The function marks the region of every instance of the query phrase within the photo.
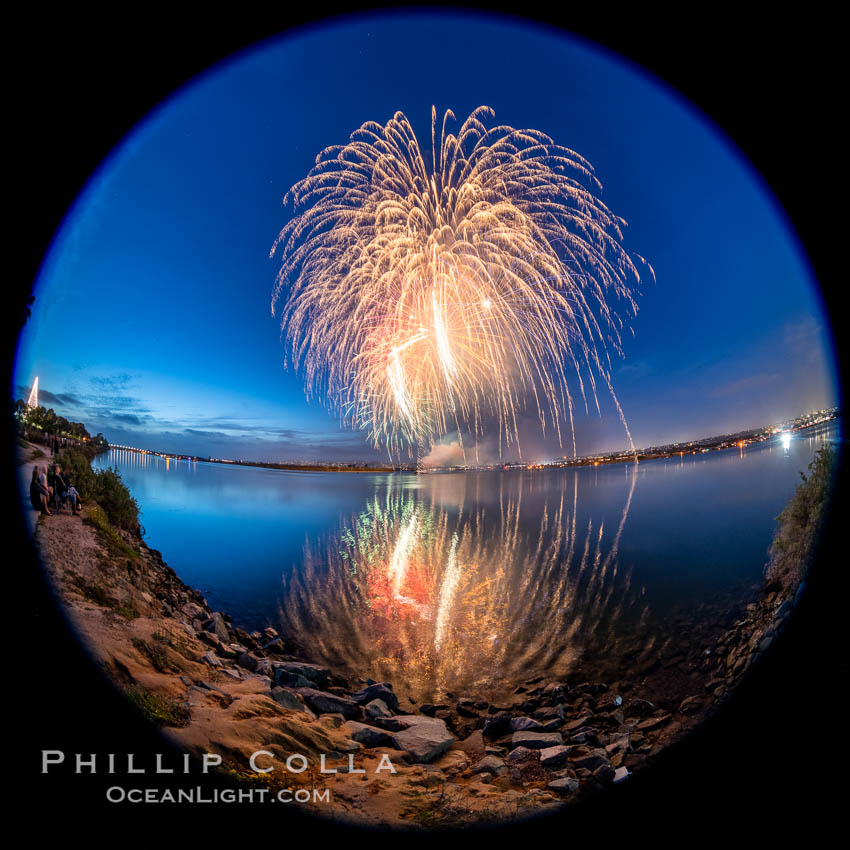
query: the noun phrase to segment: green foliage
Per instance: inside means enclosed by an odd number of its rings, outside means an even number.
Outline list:
[[[67,474],[85,501],[93,500],[101,507],[109,523],[118,528],[135,532],[139,523],[139,506],[123,482],[117,469],[110,468],[96,471],[91,468],[90,463],[94,450],[73,447],[65,450],[57,458],[57,462]]]
[[[139,638],[133,638],[132,643],[134,647],[150,661],[155,670],[159,672],[167,672],[173,668],[168,660],[167,654],[163,648],[155,646]]]
[[[96,472],[97,487],[95,499],[102,508],[113,525],[128,531],[136,531],[139,521],[139,505],[124,484],[117,469],[109,468]]]
[[[170,698],[160,696],[144,686],[138,684],[130,687],[126,692],[132,703],[152,722],[158,725],[177,727],[188,725],[189,720],[189,710],[186,705]]]
[[[91,505],[83,522],[94,527],[98,533],[98,539],[107,549],[112,554],[126,557],[132,560],[137,560],[139,556],[137,551],[127,544],[121,536],[110,523],[103,509],[96,505]]]
[[[17,422],[51,434],[56,434],[81,440],[90,440],[90,435],[83,423],[70,421],[58,414],[51,408],[46,408],[40,405],[30,409],[23,400],[17,400],[13,406],[13,414]]]
[[[802,483],[798,485],[794,495],[777,519],[779,525],[770,549],[767,576],[768,584],[776,582],[787,591],[793,591],[803,579],[811,563],[819,533],[822,527],[837,468],[837,451],[828,443],[817,451],[814,458],[808,467],[809,475],[801,473]]]

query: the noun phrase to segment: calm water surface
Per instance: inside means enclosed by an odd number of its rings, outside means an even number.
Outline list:
[[[141,506],[146,538],[187,583],[202,590],[213,608],[229,612],[236,623],[250,629],[273,625],[295,637],[311,659],[357,675],[405,684],[420,700],[471,687],[492,694],[535,675],[560,676],[593,659],[629,659],[670,637],[671,622],[683,633],[749,601],[760,582],[777,515],[788,501],[818,446],[839,433],[836,425],[796,434],[786,448],[779,439],[744,449],[632,464],[563,470],[499,471],[421,475],[397,474],[302,473],[202,463],[175,462],[115,449],[97,459],[95,466],[116,466]]]

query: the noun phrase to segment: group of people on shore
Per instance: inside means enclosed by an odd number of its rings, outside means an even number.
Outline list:
[[[70,501],[72,508],[72,514],[76,516],[81,515],[82,501],[78,492],[59,464],[56,464],[51,475],[47,465],[34,466],[30,487],[30,496],[33,509],[52,516],[51,505],[58,510]]]

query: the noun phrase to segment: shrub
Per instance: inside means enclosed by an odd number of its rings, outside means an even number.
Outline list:
[[[794,591],[806,574],[810,566],[819,534],[823,525],[837,467],[837,451],[828,443],[817,451],[814,458],[808,467],[809,475],[801,472],[802,483],[798,485],[794,495],[777,519],[779,525],[770,549],[767,570],[767,583],[777,582],[787,591]]]
[[[104,511],[112,524],[125,530],[135,531],[139,522],[139,509],[138,504],[123,482],[117,469],[108,468],[100,471],[96,475],[97,486],[95,499]]]
[[[96,471],[91,468],[90,462],[93,455],[92,450],[73,447],[65,450],[57,458],[57,463],[61,466],[80,493],[84,501],[92,500],[100,506],[111,524],[115,527],[134,532],[138,529],[139,519],[139,506],[123,482],[117,469],[110,468]]]
[[[158,725],[177,727],[188,725],[190,716],[188,706],[166,696],[160,696],[142,685],[138,684],[130,687],[126,692],[130,700],[149,720]]]

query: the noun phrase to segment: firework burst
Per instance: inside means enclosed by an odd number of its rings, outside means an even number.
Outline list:
[[[621,334],[636,309],[635,296],[645,262],[622,247],[623,220],[612,214],[597,196],[601,186],[587,160],[537,131],[484,125],[494,111],[480,106],[452,133],[446,129],[454,114],[447,110],[438,136],[436,110],[432,109],[430,160],[426,157],[406,116],[399,112],[384,126],[369,121],[352,134],[348,143],[321,151],[311,172],[288,192],[284,200],[294,213],[271,249],[282,258],[272,301],[273,314],[280,303],[281,328],[294,366],[303,371],[308,397],[320,397],[350,425],[367,430],[374,445],[415,454],[451,431],[478,436],[495,426],[500,448],[519,443],[518,417],[527,407],[536,410],[543,431],[553,428],[562,444],[566,425],[575,451],[573,420],[577,399],[587,413],[590,399],[598,408],[597,385],[601,382],[610,392],[631,441],[611,383],[611,350],[622,355]]]

